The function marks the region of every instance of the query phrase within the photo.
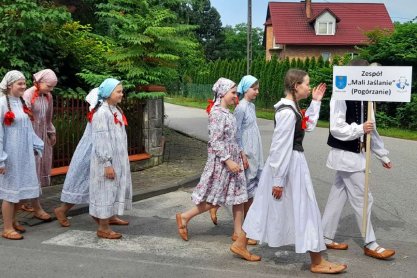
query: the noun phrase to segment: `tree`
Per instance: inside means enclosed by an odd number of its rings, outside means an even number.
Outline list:
[[[225,40],[224,43],[223,51],[221,55],[223,58],[227,58],[236,59],[246,58],[247,46],[247,23],[241,23],[234,26],[235,27],[229,26],[224,27]],[[252,28],[252,47],[253,58],[255,59],[258,57],[264,57],[265,53],[265,49],[262,45],[263,31],[261,28],[257,27],[258,28]]]
[[[52,34],[60,29],[62,25],[71,20],[70,14],[64,9],[52,7],[44,4],[37,4],[36,1],[24,0],[3,0],[0,6],[0,76],[12,69],[18,69],[30,76],[29,73],[33,73],[43,68],[48,67],[56,70],[58,62],[55,58],[55,42]]]
[[[210,0],[171,0],[169,1],[163,1],[165,6],[176,12],[179,22],[197,26],[195,33],[199,43],[200,43],[207,60],[213,61],[223,57],[222,54],[224,46],[223,43],[225,39],[219,12],[211,5]]]
[[[125,80],[124,86],[129,89],[138,85],[157,84],[166,84],[179,77],[178,69],[182,55],[195,51],[197,44],[188,37],[189,31],[194,30],[192,26],[177,23],[177,18],[176,14],[163,6],[146,0],[108,0],[108,3],[102,3],[98,5],[100,21],[107,26],[107,36],[113,40],[114,47],[107,57],[108,61],[113,64],[113,75]],[[94,82],[90,70],[81,76]]]

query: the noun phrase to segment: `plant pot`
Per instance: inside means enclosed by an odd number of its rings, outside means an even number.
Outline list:
[[[161,85],[137,85],[136,87],[136,91],[141,92],[166,92],[166,87]]]

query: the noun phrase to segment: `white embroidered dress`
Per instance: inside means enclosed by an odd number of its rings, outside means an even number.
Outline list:
[[[237,127],[237,142],[239,146],[243,150],[247,157],[249,164],[249,168],[245,170],[246,181],[247,183],[248,198],[254,198],[256,190],[263,167],[264,164],[262,142],[261,137],[257,123],[255,105],[243,98],[239,103],[234,112],[234,115],[236,119]]]
[[[132,205],[132,187],[130,167],[127,148],[127,137],[121,114],[116,107],[104,102],[93,117],[92,124],[92,151],[90,169],[90,198],[89,213],[93,216],[102,219],[107,219],[114,215],[123,215],[124,209],[131,209]],[[115,174],[115,179],[109,179],[105,177],[105,167],[113,167]],[[115,123],[114,116],[115,112],[118,119],[122,124]]]
[[[71,160],[67,174],[64,183],[61,195],[61,201],[72,204],[84,204],[89,203],[89,192],[90,170],[90,159],[92,151],[92,133],[91,124],[87,123],[84,133],[78,144]]]
[[[245,219],[243,230],[247,233],[246,237],[264,242],[273,247],[295,244],[295,251],[300,254],[308,251],[319,252],[326,249],[323,236],[320,211],[316,201],[315,195],[307,163],[303,152],[293,150],[293,145],[296,117],[292,109],[282,109],[275,114],[276,124],[273,135],[269,156],[265,164],[258,186],[254,201]],[[306,131],[312,131],[318,120],[321,102],[313,101],[305,113],[309,118]],[[277,200],[272,196],[272,186],[282,186],[284,190],[281,199]],[[282,99],[273,107],[277,108],[282,104],[291,106],[296,109],[294,101]]]
[[[1,124],[0,133],[0,167],[5,167],[6,171],[5,175],[0,175],[0,199],[17,204],[21,200],[35,198],[39,197],[40,193],[39,181],[37,176],[34,149],[41,153],[44,145],[41,139],[35,134],[32,124],[28,116],[23,110],[23,106],[21,100],[16,97],[9,96],[10,107],[15,116],[14,122],[10,126],[4,125],[4,118],[5,114],[8,110],[6,96],[0,97],[0,120]]]

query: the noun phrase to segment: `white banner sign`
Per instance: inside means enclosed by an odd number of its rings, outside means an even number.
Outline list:
[[[380,101],[387,102],[410,102],[411,95],[412,73],[412,67],[390,66],[333,66],[333,89],[332,98],[340,100]]]

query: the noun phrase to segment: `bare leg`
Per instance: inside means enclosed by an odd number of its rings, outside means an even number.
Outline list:
[[[190,220],[194,217],[207,211],[212,208],[218,207],[220,206],[209,204],[211,203],[203,202],[202,202],[191,209],[185,212],[181,213],[181,215],[182,221],[184,225],[187,225]]]
[[[69,210],[73,207],[75,206],[75,204],[67,203],[62,203],[61,206],[60,206],[57,208],[55,209],[58,210],[64,214],[66,215]]]
[[[260,261],[261,257],[251,253],[249,251],[247,248],[248,240],[246,237],[246,233],[242,230],[241,231],[238,235],[238,237],[234,243],[232,244],[230,248],[231,252],[235,254],[248,261]]]
[[[245,203],[244,204],[244,217],[246,217],[248,211],[253,202],[253,198],[251,198]]]
[[[12,231],[14,231],[13,225],[13,221],[15,213],[15,204],[7,201],[3,200],[2,205],[2,209],[3,223],[3,229],[5,233]]]
[[[242,232],[243,219],[244,213],[244,208],[243,204],[238,204],[240,205],[234,205],[233,208],[233,212],[234,228],[234,232],[237,236],[238,235]]]
[[[42,207],[40,203],[40,199],[39,198],[35,198],[31,200],[32,207],[34,208],[34,213],[35,217],[42,220],[47,221],[51,219],[51,217]]]

